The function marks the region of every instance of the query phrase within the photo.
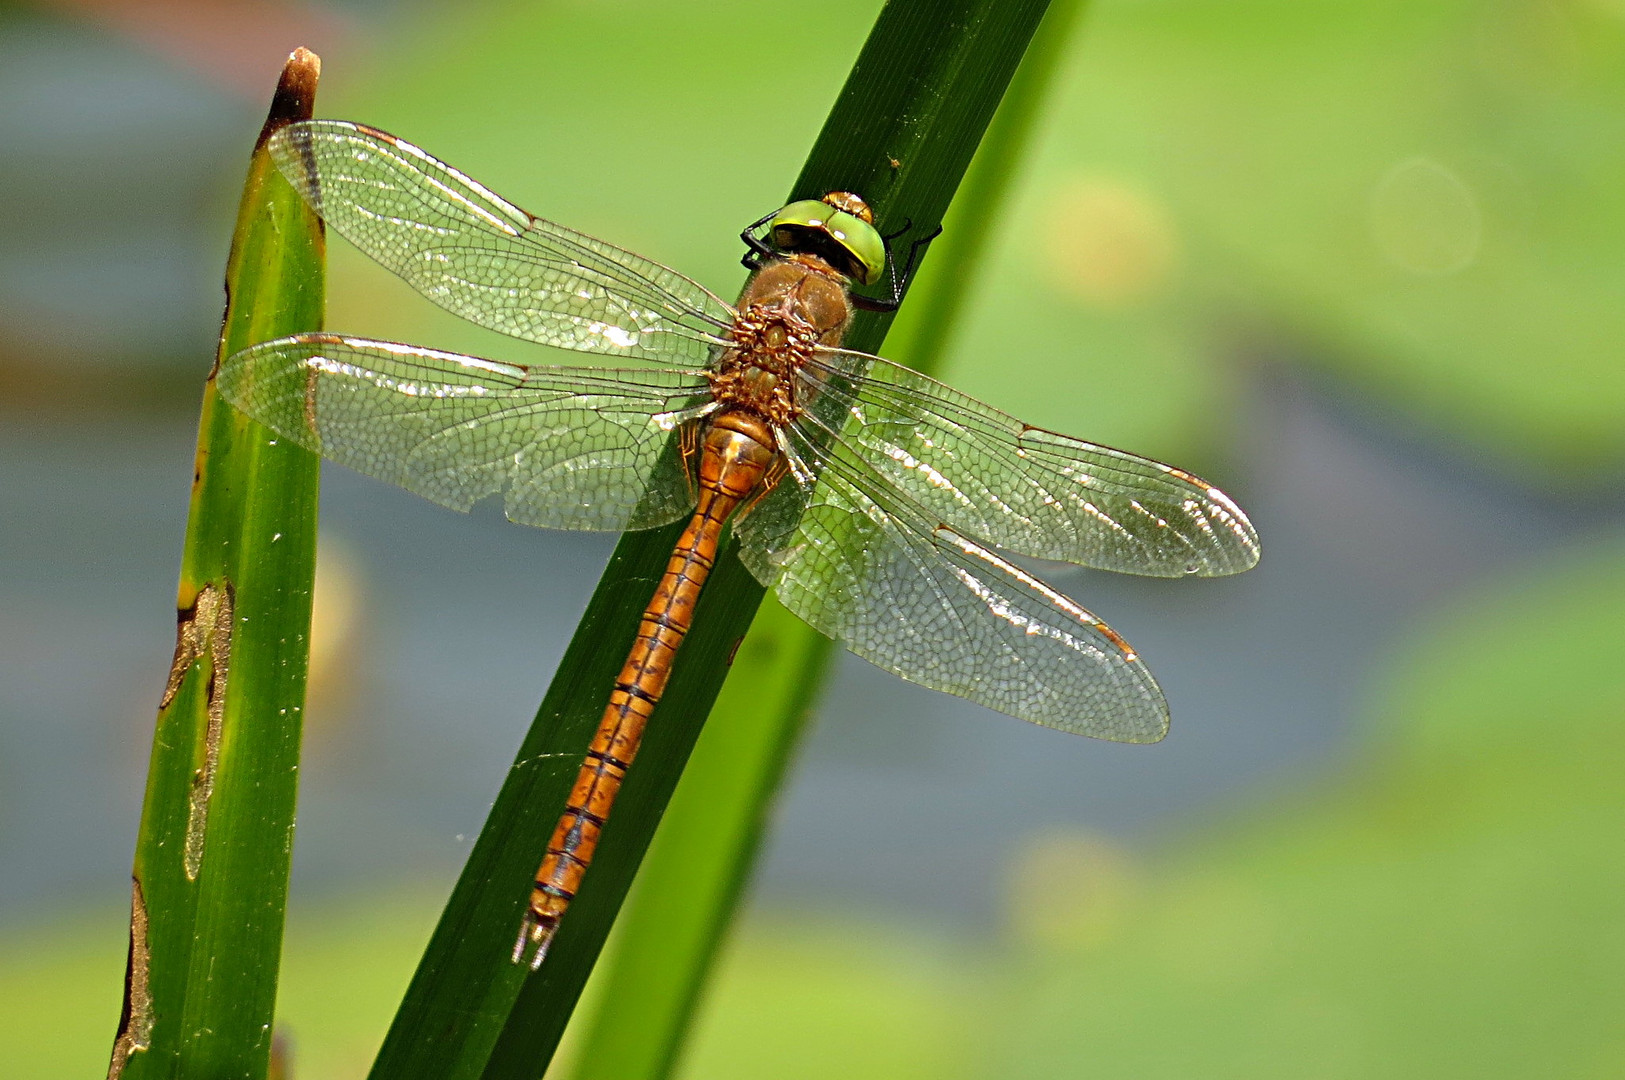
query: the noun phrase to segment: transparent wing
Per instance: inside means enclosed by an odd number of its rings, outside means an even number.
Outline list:
[[[1167,703],[1149,672],[1123,639],[1084,609],[962,534],[923,518],[920,508],[899,497],[885,478],[840,445],[827,454],[794,427],[786,433],[784,449],[796,459],[796,471],[736,524],[746,565],[794,613],[863,658],[902,677],[1041,725],[1113,741],[1154,742],[1167,733]],[[822,469],[815,483],[809,480],[808,468]]]
[[[865,354],[831,349],[823,362],[841,373],[832,379],[828,370],[804,369],[805,393],[843,397],[845,410],[817,410],[809,418],[920,505],[933,521],[1009,551],[1120,572],[1154,576],[1219,576],[1247,570],[1259,560],[1259,538],[1246,516],[1228,496],[1193,475],[1153,460],[1033,427],[911,369]]]
[[[667,369],[622,370],[564,367],[524,367],[407,345],[310,332],[258,344],[226,358],[216,376],[217,388],[231,404],[280,435],[362,473],[396,484],[461,512],[488,495],[501,493],[511,521],[554,528],[613,531],[654,527],[687,515],[694,501],[686,470],[671,435],[676,425],[706,408],[710,389],[701,374]]]
[[[413,145],[381,131],[344,121],[314,120],[291,124],[274,133],[267,145],[278,167],[330,226],[434,302],[471,321],[522,339],[580,351],[653,360],[694,367],[702,365],[732,320],[732,308],[697,283],[665,267],[597,239],[535,217]]]

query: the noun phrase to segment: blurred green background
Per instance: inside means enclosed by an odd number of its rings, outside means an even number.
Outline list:
[[[1045,571],[1136,642],[1168,690],[1176,729],[1157,747],[1110,746],[1029,727],[843,662],[781,801],[765,859],[682,1066],[683,1077],[1614,1077],[1625,1073],[1625,667],[1625,259],[1625,4],[1618,0],[1096,0],[1080,24],[946,369],[950,381],[1029,421],[1177,461],[1234,493],[1261,528],[1264,564],[1235,581],[1153,582]],[[219,277],[245,161],[283,55],[306,43],[326,61],[318,110],[408,136],[528,208],[650,255],[728,293],[743,280],[737,230],[781,200],[879,7],[873,0],[825,0],[814,32],[742,2],[171,4],[101,2],[0,8],[0,596],[0,1073],[34,1078],[99,1075],[119,1016],[127,878],[154,707],[166,668],[197,398],[218,322]],[[608,539],[518,529],[483,507],[467,519],[335,469],[326,473],[316,646],[281,1016],[300,1080],[362,1077],[443,897],[608,551]],[[525,360],[544,351],[457,324],[335,241],[331,327]]]

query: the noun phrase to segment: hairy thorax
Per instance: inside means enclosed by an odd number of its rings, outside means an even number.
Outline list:
[[[796,372],[811,359],[817,348],[839,346],[852,313],[844,278],[817,256],[793,255],[771,262],[752,277],[741,296],[738,314],[730,334],[733,343],[708,375],[717,402],[753,413],[774,425],[785,425],[797,416],[805,403],[798,401]]]

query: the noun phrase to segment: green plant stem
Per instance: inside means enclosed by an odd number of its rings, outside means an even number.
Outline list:
[[[134,866],[131,938],[124,1009],[109,1077],[258,1078],[267,1074],[292,838],[314,572],[318,463],[315,457],[238,414],[218,398],[211,379],[204,391],[191,506],[180,577],[176,655],[157,718]],[[271,130],[310,115],[320,61],[302,49],[289,58],[250,165],[226,276],[228,299],[219,348],[220,357],[253,342],[321,325],[324,288],[324,244],[320,223],[272,166],[261,147]]]

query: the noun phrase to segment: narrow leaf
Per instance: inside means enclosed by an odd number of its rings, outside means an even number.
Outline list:
[[[180,577],[175,658],[160,703],[133,871],[133,906],[124,1013],[113,1051],[109,1077],[263,1077],[267,1074],[291,847],[313,581],[318,471],[315,457],[236,413],[217,397],[211,378],[204,391],[189,519]],[[275,128],[310,115],[320,65],[316,55],[301,49],[289,57],[251,161],[226,275],[227,303],[219,348],[220,358],[254,341],[321,326],[325,245],[320,223],[271,165],[261,146]]]

